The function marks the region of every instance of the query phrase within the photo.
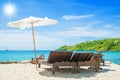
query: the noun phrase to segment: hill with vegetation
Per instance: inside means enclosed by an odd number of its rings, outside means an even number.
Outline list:
[[[94,50],[107,51],[120,51],[120,38],[111,38],[109,39],[100,40],[88,41],[79,43],[72,46],[68,46],[66,45],[62,46],[56,50],[65,50],[63,51],[70,50]]]

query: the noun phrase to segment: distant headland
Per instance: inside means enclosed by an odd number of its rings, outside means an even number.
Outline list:
[[[69,46],[65,45],[58,48],[57,50],[65,50],[63,51],[70,50],[93,50],[106,51],[120,51],[120,38],[107,38],[109,39],[98,40],[88,41],[79,43],[72,46]]]

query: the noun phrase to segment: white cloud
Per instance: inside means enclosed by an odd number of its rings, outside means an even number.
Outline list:
[[[72,29],[65,31],[58,32],[55,34],[63,37],[70,37],[68,38],[73,37],[91,37],[98,38],[107,37],[105,38],[110,37],[119,37],[120,36],[120,32],[119,31],[115,31],[104,29],[93,29],[90,27],[73,27]]]
[[[120,31],[120,26],[119,26],[112,24],[107,24],[102,26],[107,29],[111,29],[113,31]]]
[[[31,31],[19,31],[15,30],[17,31],[11,30],[12,31],[8,30],[3,31],[5,30],[0,30],[0,49],[5,49],[6,44],[9,50],[10,49],[15,50],[20,49],[24,50],[29,49],[33,49],[33,47],[32,36]],[[58,38],[51,37],[42,35],[39,34],[42,34],[38,32],[36,33],[35,34],[36,48],[39,49],[54,49],[60,45],[62,43],[60,43],[62,40]]]
[[[96,15],[92,14],[88,14],[86,15],[82,15],[78,16],[72,15],[66,15],[62,17],[63,19],[67,20],[80,19],[88,18]]]
[[[108,24],[103,26],[105,27],[103,28],[112,28],[112,25]]]

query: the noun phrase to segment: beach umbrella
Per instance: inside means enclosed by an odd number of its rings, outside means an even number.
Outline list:
[[[7,24],[8,26],[22,29],[31,28],[32,28],[32,36],[34,48],[34,52],[36,63],[36,68],[37,70],[37,65],[36,52],[35,38],[34,35],[34,27],[39,26],[43,26],[55,24],[57,23],[57,21],[52,19],[46,18],[48,17],[43,18],[39,18],[31,16],[30,17],[16,21],[10,22]]]

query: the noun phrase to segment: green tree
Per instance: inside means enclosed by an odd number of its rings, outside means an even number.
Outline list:
[[[79,43],[72,46],[68,46],[66,45],[59,48],[56,50],[95,50],[108,51],[120,51],[120,38],[111,38],[109,39],[100,40],[88,41]]]

